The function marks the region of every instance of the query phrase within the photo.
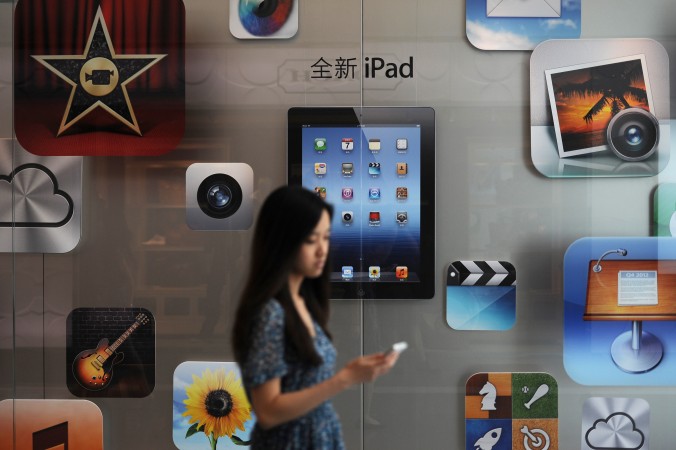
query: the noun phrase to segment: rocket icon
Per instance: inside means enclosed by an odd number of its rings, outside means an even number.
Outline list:
[[[497,443],[501,436],[502,430],[501,428],[496,428],[491,430],[484,434],[481,438],[476,441],[474,445],[476,450],[492,450]]]

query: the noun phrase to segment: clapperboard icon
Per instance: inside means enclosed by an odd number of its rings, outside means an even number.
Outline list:
[[[508,330],[514,325],[516,317],[516,271],[512,263],[501,261],[455,261],[449,265],[447,273],[446,304],[446,320],[449,326],[457,330]]]

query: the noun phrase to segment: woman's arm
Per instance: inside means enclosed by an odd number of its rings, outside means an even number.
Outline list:
[[[398,357],[397,353],[386,356],[380,353],[355,358],[332,377],[313,386],[295,392],[281,393],[281,378],[274,378],[256,387],[251,390],[251,400],[258,422],[263,428],[268,429],[303,416],[324,402],[352,385],[370,381],[388,372],[395,363]]]

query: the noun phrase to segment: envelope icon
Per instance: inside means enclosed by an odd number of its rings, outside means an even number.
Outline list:
[[[561,17],[561,6],[562,0],[487,0],[487,17]]]

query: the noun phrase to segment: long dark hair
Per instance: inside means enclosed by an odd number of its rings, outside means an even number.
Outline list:
[[[332,217],[333,208],[314,193],[304,188],[284,186],[273,191],[267,198],[261,208],[254,234],[248,278],[243,291],[236,314],[232,337],[235,359],[241,364],[246,360],[254,320],[264,304],[274,297],[281,305],[285,313],[285,338],[295,350],[300,360],[315,365],[321,364],[322,360],[315,350],[312,338],[294,306],[288,285],[288,281],[301,246],[310,235],[319,221],[324,210]],[[330,337],[327,327],[329,316],[329,265],[328,260],[321,275],[313,279],[305,278],[300,289],[308,310],[313,318]]]

